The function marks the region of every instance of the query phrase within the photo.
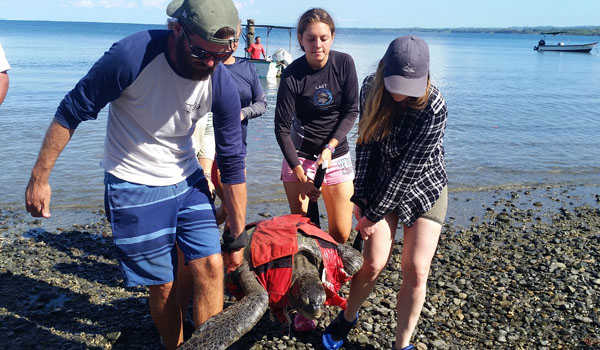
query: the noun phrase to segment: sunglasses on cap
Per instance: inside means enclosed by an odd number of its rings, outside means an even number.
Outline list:
[[[212,59],[219,62],[225,60],[231,56],[235,51],[231,50],[224,52],[216,52],[208,51],[198,47],[194,47],[191,42],[187,33],[184,27],[182,26],[182,30],[188,42],[188,45],[190,49],[190,55],[194,58],[199,60],[203,60]],[[231,42],[235,42],[239,39],[232,39]]]

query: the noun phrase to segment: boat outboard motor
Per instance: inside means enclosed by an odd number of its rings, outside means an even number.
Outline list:
[[[293,60],[291,54],[284,49],[282,48],[278,48],[271,56],[272,61],[276,63],[277,64],[278,74],[276,75],[280,76],[283,71]]]
[[[291,54],[284,49],[283,48],[279,48],[271,55],[272,61],[273,61],[284,66],[288,65],[293,61],[292,58]]]
[[[542,38],[538,43],[538,45],[536,46],[534,46],[534,50],[538,50],[539,48],[540,47],[545,45],[545,42]]]

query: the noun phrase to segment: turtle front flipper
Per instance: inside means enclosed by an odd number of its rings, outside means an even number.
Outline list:
[[[240,285],[245,293],[245,297],[235,303],[216,315],[212,317],[195,330],[190,339],[183,344],[179,349],[185,350],[198,349],[196,350],[205,349],[223,350],[227,348],[238,340],[258,323],[268,308],[268,294],[258,281],[245,259],[243,263],[235,272]]]
[[[363,264],[364,260],[362,253],[347,244],[340,244],[337,246],[337,250],[342,260],[344,267],[344,271],[348,276],[352,276],[359,271]]]

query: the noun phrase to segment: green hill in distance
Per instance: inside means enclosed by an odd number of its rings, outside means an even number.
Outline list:
[[[389,29],[396,31],[399,29],[414,32],[436,32],[459,33],[483,33],[506,34],[540,34],[546,32],[565,32],[565,35],[600,36],[600,26],[588,26],[566,27],[540,26],[538,27],[519,27],[497,28],[463,27],[465,28],[421,28],[417,27],[403,28],[399,28]]]

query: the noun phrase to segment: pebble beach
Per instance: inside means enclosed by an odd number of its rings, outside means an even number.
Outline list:
[[[600,349],[600,186],[554,186],[449,193],[449,211],[429,278],[427,299],[412,342],[419,350],[430,349]],[[77,224],[65,220],[52,226],[43,220],[31,218],[22,209],[2,208],[0,212],[0,349],[163,349],[149,314],[147,289],[143,287],[124,288],[113,248],[110,230],[99,209],[76,214]],[[401,283],[400,254],[395,254],[380,278],[374,291],[363,306],[358,323],[342,349],[391,349],[395,326],[396,292]],[[229,349],[322,349],[320,337],[324,328],[340,309],[328,308],[312,333],[298,333],[271,320],[268,314],[247,334]],[[248,220],[284,214],[286,207],[263,205],[249,208]],[[402,253],[402,239],[394,247],[394,253]],[[227,297],[227,305],[235,301]]]

